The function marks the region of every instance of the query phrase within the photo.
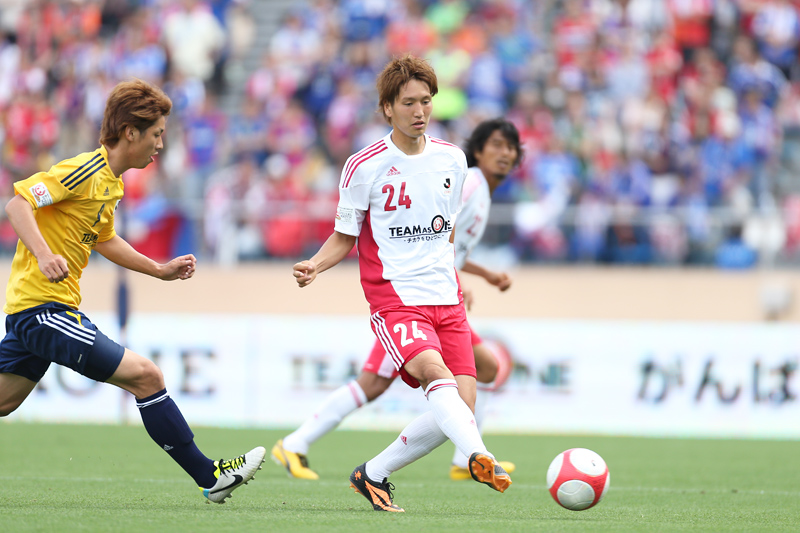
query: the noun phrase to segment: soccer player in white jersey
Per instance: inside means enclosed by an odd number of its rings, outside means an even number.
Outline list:
[[[510,287],[512,280],[507,273],[490,270],[469,260],[469,255],[484,234],[489,214],[492,194],[511,170],[519,164],[522,154],[518,131],[512,123],[501,118],[480,122],[467,141],[466,153],[469,169],[462,195],[463,203],[455,229],[455,265],[459,270],[480,276],[503,292]],[[318,474],[309,467],[306,455],[311,444],[335,428],[349,414],[384,393],[399,374],[389,354],[377,340],[358,378],[334,391],[323,403],[318,410],[295,431],[276,443],[272,450],[272,458],[284,467],[290,476],[305,479],[318,479]],[[480,430],[487,396],[501,386],[510,373],[511,363],[507,353],[486,343],[473,330],[472,345],[478,380],[475,416]],[[456,480],[471,479],[466,456],[456,449],[450,470],[450,478]],[[501,465],[509,474],[515,469],[512,463],[501,461]],[[465,302],[469,305],[469,298],[464,290]]]
[[[313,282],[317,275],[341,262],[357,243],[362,287],[370,307],[372,328],[402,377],[411,387],[422,387],[432,409],[411,422],[394,442],[376,457],[355,468],[350,477],[351,486],[371,503],[375,510],[403,512],[392,500],[393,485],[387,480],[392,473],[429,453],[449,438],[468,459],[471,477],[503,493],[512,481],[482,442],[473,414],[476,391],[476,371],[470,343],[470,330],[456,273],[452,229],[461,206],[462,191],[467,173],[466,157],[458,147],[425,134],[432,111],[432,99],[438,91],[436,75],[427,62],[409,55],[391,60],[378,77],[379,108],[393,128],[388,135],[350,157],[343,168],[334,232],[312,258],[293,265],[294,276],[301,289]]]

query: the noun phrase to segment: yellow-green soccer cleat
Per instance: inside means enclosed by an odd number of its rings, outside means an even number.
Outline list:
[[[285,468],[289,476],[302,479],[315,480],[319,479],[319,475],[309,468],[308,461],[305,455],[289,451],[283,448],[282,440],[279,440],[273,447],[271,451],[271,456],[274,461]]]
[[[473,479],[468,468],[464,468],[453,464],[450,470],[450,479],[456,481]],[[515,470],[515,464],[507,461],[499,461],[498,464],[509,474]]]
[[[256,471],[260,469],[265,459],[266,451],[264,447],[259,446],[250,451],[231,460],[220,460],[214,462],[216,469],[215,474],[217,481],[213,487],[209,488],[200,487],[201,492],[207,498],[207,502],[222,503],[231,495],[232,491],[253,479]]]
[[[355,489],[355,493],[363,495],[373,506],[373,509],[377,511],[398,512],[404,512],[404,510],[393,503],[393,494],[394,486],[385,479],[380,483],[376,483],[366,476],[365,463],[355,469],[350,477],[350,487]]]
[[[500,464],[490,456],[485,454],[476,452],[471,455],[469,459],[469,470],[473,479],[481,483],[487,484],[492,488],[502,493],[512,484],[510,477]]]

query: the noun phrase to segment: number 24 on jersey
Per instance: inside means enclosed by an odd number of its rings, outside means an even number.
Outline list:
[[[391,184],[385,184],[381,191],[388,194],[384,207],[385,211],[392,211],[397,210],[398,206],[403,206],[407,209],[411,207],[412,202],[409,196],[405,194],[406,182],[402,182],[400,188],[399,194],[396,205],[393,205],[393,202],[395,194],[395,187]]]

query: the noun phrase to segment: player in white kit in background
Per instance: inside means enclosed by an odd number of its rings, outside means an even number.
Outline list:
[[[467,142],[466,152],[469,168],[462,194],[463,203],[455,230],[455,268],[479,276],[502,291],[508,290],[512,281],[507,273],[490,270],[469,260],[469,255],[485,233],[493,192],[520,162],[522,155],[518,131],[512,123],[502,118],[483,121],[475,128]],[[318,474],[309,468],[306,455],[311,444],[337,427],[344,417],[383,394],[399,374],[392,362],[391,356],[377,340],[372,351],[357,379],[342,386],[329,395],[317,411],[295,431],[276,443],[272,450],[272,458],[284,467],[290,476],[305,479],[318,479]],[[503,350],[486,343],[473,331],[472,347],[477,373],[477,397],[475,407],[475,418],[480,430],[488,396],[503,384],[511,371],[511,359]],[[471,479],[468,467],[468,458],[456,448],[450,471],[451,480]],[[501,461],[501,465],[510,474],[515,468],[512,463]],[[465,289],[464,296],[468,309],[470,300]]]
[[[470,333],[454,263],[453,227],[461,205],[462,191],[467,173],[466,156],[458,147],[425,134],[433,107],[432,100],[438,89],[436,74],[427,62],[409,55],[391,60],[378,77],[379,108],[392,127],[390,134],[347,159],[339,184],[340,196],[333,233],[312,258],[295,264],[292,272],[301,289],[314,281],[316,275],[338,264],[358,244],[361,283],[371,311],[371,327],[402,377],[410,386],[423,388],[431,410],[411,422],[394,442],[376,457],[355,468],[350,477],[351,486],[371,503],[375,510],[403,512],[393,501],[393,485],[387,480],[392,473],[431,452],[449,438],[468,459],[471,477],[503,493],[512,481],[484,445],[473,415],[476,392],[476,370],[470,342]]]

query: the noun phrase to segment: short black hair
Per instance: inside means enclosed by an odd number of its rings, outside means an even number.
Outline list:
[[[469,168],[477,165],[477,161],[474,154],[478,152],[482,151],[487,141],[494,131],[499,130],[503,136],[517,151],[517,157],[513,165],[515,167],[522,161],[523,153],[518,130],[514,124],[502,118],[496,118],[481,122],[473,131],[467,142],[465,151]]]

